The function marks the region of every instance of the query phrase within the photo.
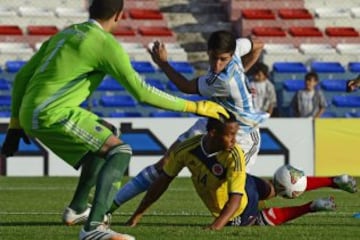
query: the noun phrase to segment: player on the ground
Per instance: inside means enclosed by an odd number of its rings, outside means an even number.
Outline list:
[[[209,68],[207,73],[190,81],[174,69],[169,63],[167,59],[167,52],[164,43],[155,42],[153,48],[148,50],[154,61],[167,76],[182,92],[192,94],[197,94],[208,97],[224,106],[229,111],[234,113],[241,127],[237,135],[237,141],[242,147],[245,153],[247,169],[254,163],[260,148],[260,141],[259,124],[266,120],[270,114],[263,112],[256,112],[253,105],[253,100],[245,73],[258,60],[263,48],[263,43],[259,41],[246,38],[236,39],[232,33],[227,31],[217,31],[212,33],[208,40],[207,47],[208,45]],[[117,194],[110,212],[112,212],[119,206],[143,191],[146,191],[149,186],[158,176],[164,163],[168,158],[167,152],[160,161],[143,169],[140,173],[128,182]],[[170,147],[169,151],[182,141],[192,136],[206,132],[206,127],[207,119],[203,118],[198,120],[191,128],[180,136]]]
[[[90,21],[70,26],[44,42],[39,50],[18,73],[15,79],[12,92],[11,117],[8,131],[1,152],[6,156],[12,156],[18,149],[19,142],[21,138],[25,139],[27,134],[38,139],[62,159],[75,168],[82,167],[82,171],[77,189],[70,206],[73,212],[67,211],[69,215],[74,214],[74,220],[78,217],[88,219],[80,233],[79,238],[88,240],[123,239],[135,239],[131,236],[117,233],[109,229],[103,222],[104,216],[111,204],[116,190],[114,183],[119,181],[128,165],[132,152],[130,146],[122,141],[100,120],[98,116],[80,107],[81,103],[96,89],[106,74],[113,76],[139,101],[170,110],[191,112],[206,116],[218,118],[220,113],[228,115],[222,106],[210,101],[191,102],[165,93],[145,84],[132,67],[128,56],[125,51],[110,32],[116,27],[122,15],[124,4],[123,0],[93,0],[89,8]],[[96,190],[91,210],[88,210],[87,203],[89,191],[96,184]]]
[[[184,141],[170,151],[169,156],[169,160],[166,162],[160,175],[150,187],[137,209],[127,223],[129,226],[136,226],[144,213],[165,191],[173,180],[184,167],[187,167],[191,173],[192,182],[198,195],[206,206],[213,216],[215,220],[206,228],[214,230],[218,230],[226,226],[274,225],[278,225],[299,217],[307,213],[326,210],[335,210],[335,205],[334,201],[331,197],[315,200],[299,206],[287,207],[280,208],[274,207],[262,210],[258,210],[258,204],[260,200],[264,200],[275,196],[274,187],[270,182],[246,173],[245,166],[245,157],[240,145],[236,143],[236,138],[239,127],[237,119],[232,115],[229,119],[223,119],[222,121],[209,119],[207,123],[207,133],[193,137]]]

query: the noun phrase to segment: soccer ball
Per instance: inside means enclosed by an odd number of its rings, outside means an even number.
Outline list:
[[[288,165],[284,165],[277,169],[274,175],[273,182],[277,195],[286,198],[295,198],[299,196],[305,191],[307,184],[307,179],[304,172],[292,166]]]

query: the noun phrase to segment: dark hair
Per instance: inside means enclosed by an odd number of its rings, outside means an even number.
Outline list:
[[[310,72],[306,74],[305,77],[305,81],[310,80],[308,79],[314,78],[318,83],[319,78],[318,80],[318,74],[315,72]]]
[[[123,10],[124,6],[124,1],[122,0],[92,0],[92,2],[89,8],[89,14],[90,18],[96,19],[107,20],[114,16],[117,13]]]
[[[208,51],[214,51],[217,53],[234,53],[236,48],[236,39],[234,35],[230,32],[229,31],[219,30],[221,31],[216,31],[211,34],[209,38],[207,43]]]
[[[206,128],[208,132],[209,131],[215,129],[216,131],[223,132],[224,128],[225,130],[226,124],[237,122],[237,120],[234,114],[228,111],[228,113],[230,117],[228,118],[220,114],[220,119],[210,118],[208,120]]]
[[[269,67],[265,64],[260,62],[255,65],[255,70],[254,72],[256,73],[261,72],[266,76],[268,76]]]

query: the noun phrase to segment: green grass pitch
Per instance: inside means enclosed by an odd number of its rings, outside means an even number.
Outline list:
[[[352,218],[353,213],[360,212],[360,193],[352,194],[326,188],[306,193],[294,200],[289,200],[278,198],[267,202],[267,206],[283,206],[300,204],[319,197],[334,196],[337,204],[337,211],[330,212],[310,214],[281,226],[273,227],[262,227],[234,228],[228,227],[220,231],[210,231],[202,229],[211,222],[212,218],[196,195],[189,178],[177,178],[171,185],[168,190],[157,203],[152,206],[137,227],[130,228],[123,225],[139,202],[142,195],[127,203],[115,212],[112,222],[112,229],[133,235],[139,240],[165,239],[178,240],[182,239],[199,240],[219,239],[223,240],[232,239],[264,239],[268,240],[293,239],[353,239],[360,240],[360,219]],[[64,208],[70,201],[78,178],[72,177],[0,177],[0,240],[17,240],[21,239],[34,240],[48,239],[55,240],[64,240],[77,239],[81,226],[68,227],[61,224],[61,215]]]

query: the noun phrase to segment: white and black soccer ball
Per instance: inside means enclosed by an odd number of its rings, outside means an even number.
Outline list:
[[[284,165],[277,169],[274,175],[273,182],[277,195],[286,198],[296,198],[300,196],[306,189],[307,183],[307,179],[305,175],[304,171],[297,169],[294,167],[290,165]]]

